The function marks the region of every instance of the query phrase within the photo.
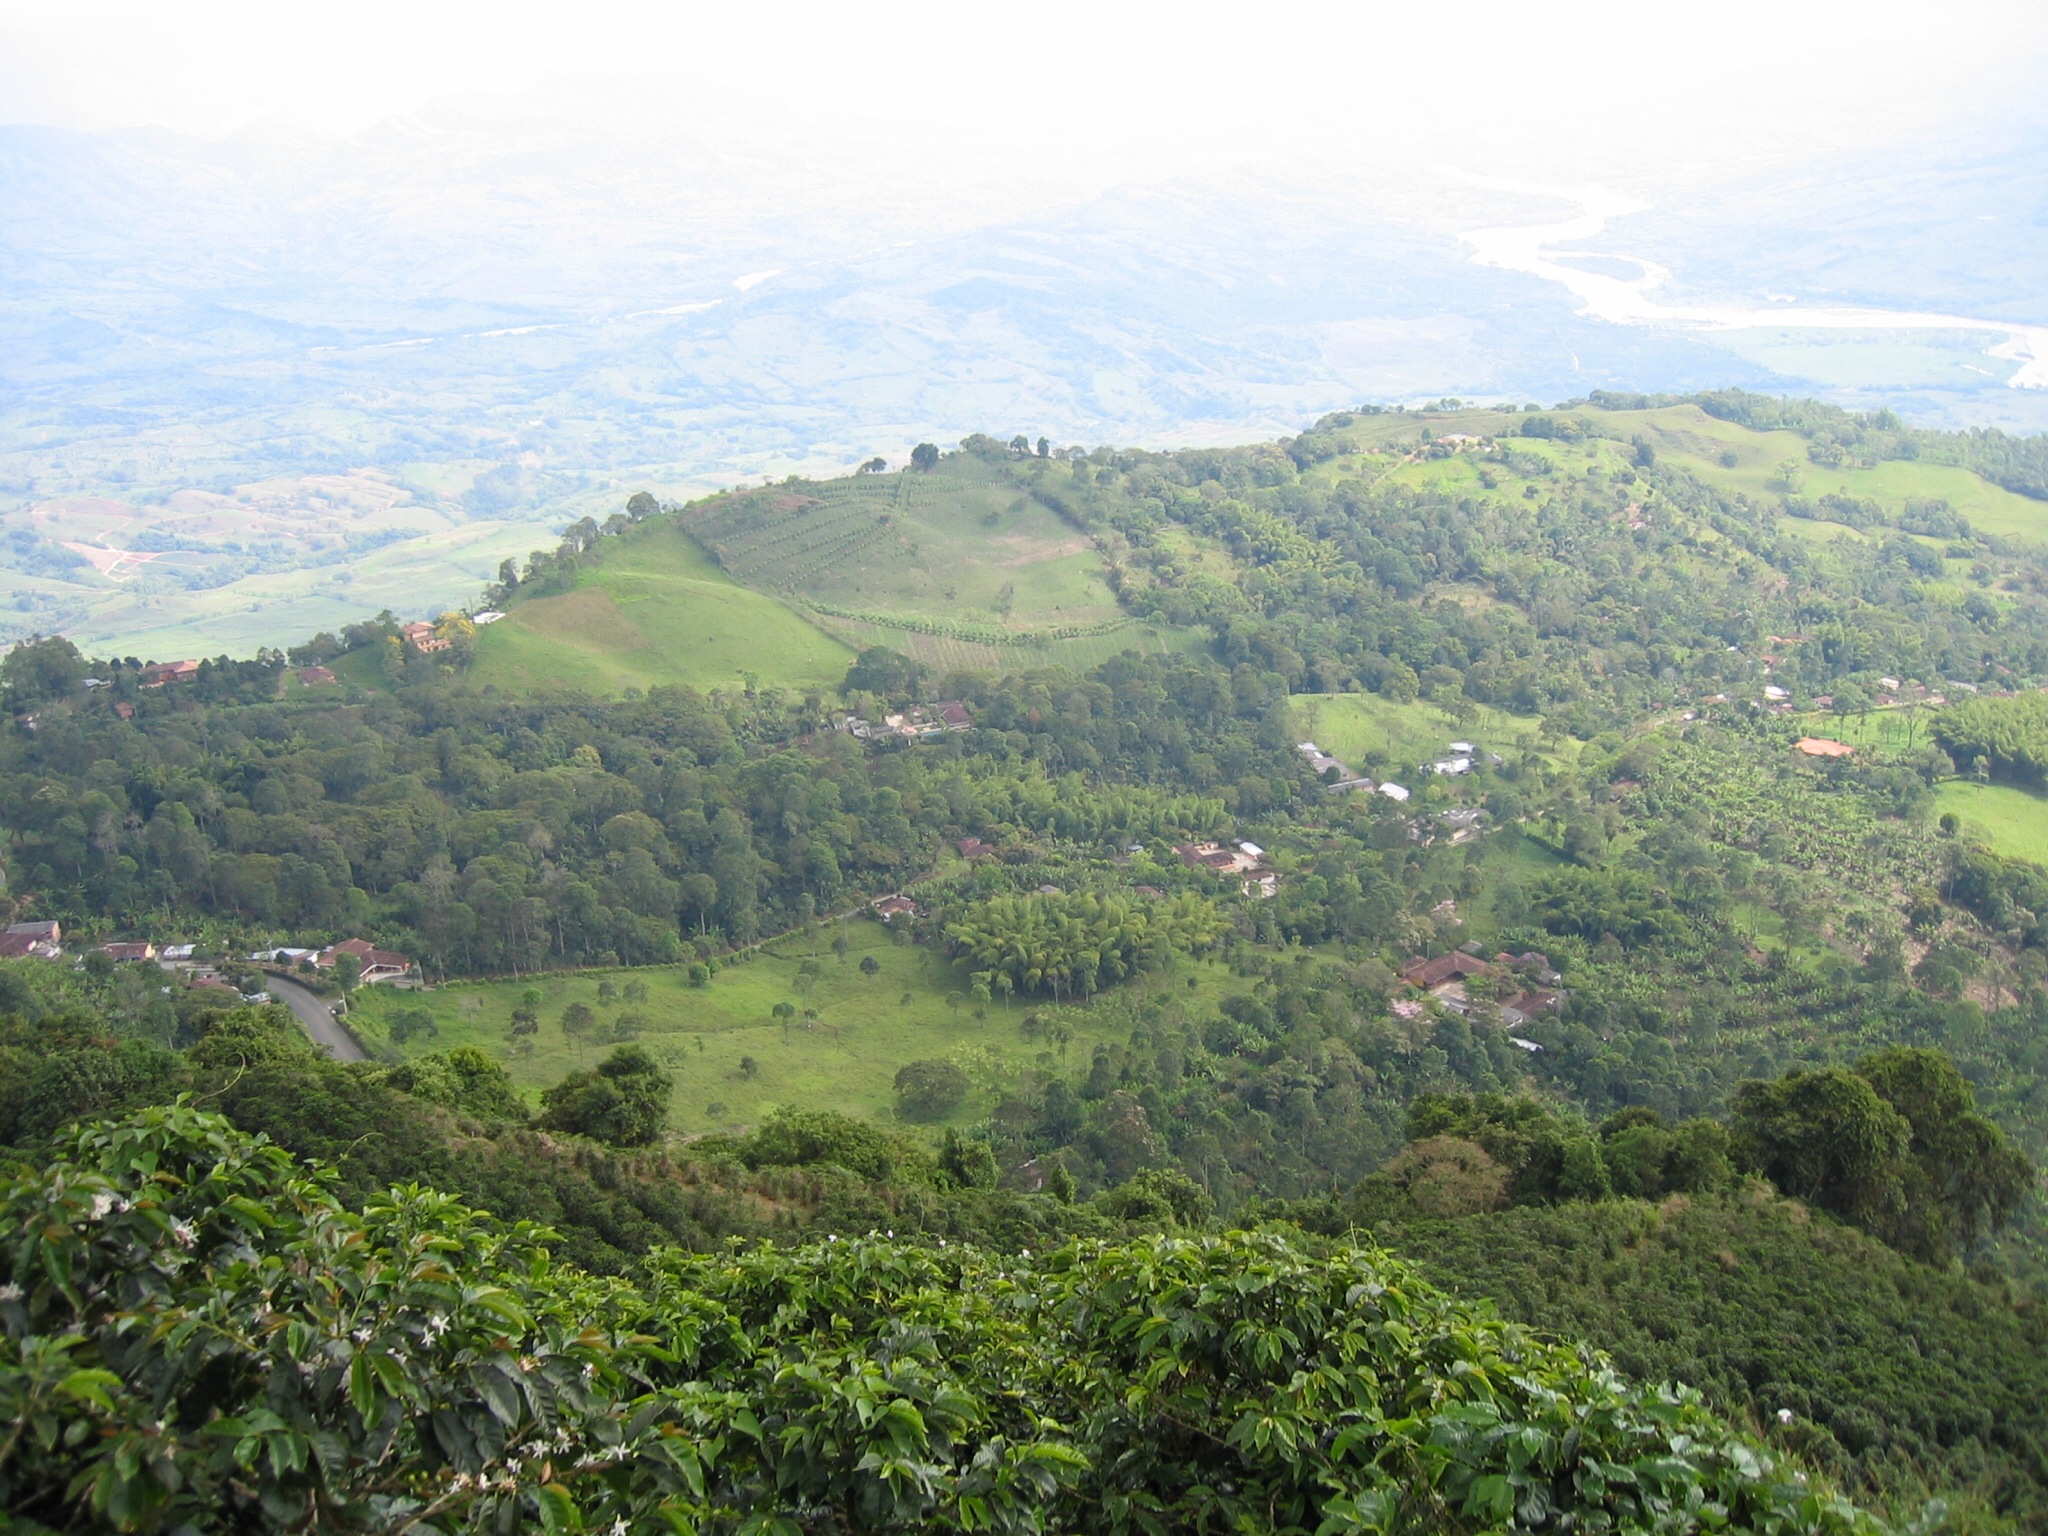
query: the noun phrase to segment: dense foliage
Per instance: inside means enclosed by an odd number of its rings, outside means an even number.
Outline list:
[[[173,909],[183,930],[315,940],[365,931],[423,961],[430,973],[527,970],[564,963],[667,962],[774,931],[928,867],[942,833],[1036,831],[1103,839],[1201,834],[1223,817],[1222,800],[1146,789],[1160,780],[1217,792],[1249,812],[1313,793],[1263,684],[1241,689],[1194,662],[1131,657],[1107,664],[1090,680],[1030,674],[976,689],[986,730],[941,748],[871,757],[850,737],[804,734],[823,721],[819,703],[707,698],[676,688],[616,704],[575,697],[519,702],[427,687],[350,705],[219,704],[205,689],[113,690],[134,695],[134,719],[120,718],[109,699],[44,715],[35,731],[0,737],[0,787],[9,866],[50,911],[76,926],[135,923]],[[1049,770],[1082,769],[1129,786],[1099,797]],[[251,664],[273,692],[276,670]]]
[[[54,1530],[796,1530],[1131,1531],[1258,1528],[1275,1531],[1474,1531],[1515,1525],[1643,1532],[1712,1524],[1800,1533],[1873,1527],[1679,1393],[1628,1389],[1602,1365],[1442,1298],[1394,1261],[1351,1249],[1316,1258],[1275,1237],[1157,1238],[1009,1260],[874,1241],[657,1258],[639,1285],[593,1278],[549,1260],[539,1231],[502,1226],[417,1187],[397,1190],[358,1216],[279,1152],[178,1108],[82,1131],[54,1163],[7,1186],[0,1394],[13,1430],[0,1450],[0,1495],[14,1519]]]
[[[1072,993],[1086,996],[1146,966],[1165,964],[1176,956],[1205,953],[1225,931],[1226,923],[1211,904],[1190,893],[1170,901],[1037,892],[1022,897],[995,897],[968,905],[946,929],[950,943],[980,971],[1021,993]]]
[[[1595,403],[1509,417],[1500,437],[1438,442],[1412,420],[1345,412],[1286,442],[1248,449],[1055,455],[971,438],[973,473],[1050,508],[1092,547],[1143,646],[1087,668],[955,674],[871,644],[847,673],[843,707],[963,699],[976,729],[916,743],[855,740],[825,696],[661,688],[615,700],[474,689],[454,650],[412,657],[380,618],[305,651],[381,688],[280,689],[284,657],[210,661],[174,687],[142,688],[139,665],[37,641],[5,658],[0,804],[8,903],[82,935],[196,939],[211,953],[361,935],[420,958],[428,979],[675,962],[701,987],[759,940],[904,891],[894,933],[948,989],[960,1038],[915,1045],[879,1123],[801,1102],[687,1145],[666,1130],[682,1044],[660,1027],[559,1082],[538,1081],[512,1019],[522,1085],[479,1049],[436,1050],[432,1009],[392,1007],[389,1059],[345,1066],[314,1054],[285,1015],[130,964],[0,963],[0,1138],[24,1159],[20,1200],[65,1201],[53,1178],[134,1201],[150,1177],[124,1148],[199,1145],[276,1209],[268,1228],[230,1200],[176,1216],[239,1237],[247,1256],[162,1265],[132,1225],[114,1243],[164,1316],[225,1316],[264,1264],[343,1253],[335,1289],[280,1282],[260,1304],[319,1323],[226,1327],[220,1361],[329,1327],[342,1292],[425,1307],[401,1240],[514,1299],[525,1323],[450,1320],[448,1338],[327,1355],[281,1407],[239,1364],[214,1366],[254,1463],[175,1413],[152,1432],[107,1378],[51,1376],[52,1468],[155,1432],[165,1449],[92,1481],[136,1500],[224,1497],[250,1529],[329,1497],[337,1528],[446,1496],[426,1522],[637,1520],[666,1501],[676,1523],[723,1530],[742,1504],[823,1526],[1487,1528],[1633,1521],[1664,1476],[1683,1523],[1828,1521],[1670,1437],[1700,1419],[1425,1297],[1379,1259],[1212,1234],[1276,1205],[1330,1240],[1361,1221],[1522,1318],[1615,1346],[1650,1376],[1693,1377],[1902,1515],[1925,1493],[1962,1489],[1972,1523],[2042,1521],[2040,1311],[2023,1291],[2048,1270],[2048,1221],[2029,1162],[2048,1147],[2048,870],[1976,845],[1932,809],[1956,768],[2035,783],[2048,757],[2036,683],[2048,675],[2048,557],[1977,532],[1947,504],[1801,496],[1795,464],[1769,497],[1724,494],[1660,455]],[[1804,433],[1818,468],[1920,454],[2030,486],[2034,448],[1990,433],[1951,440],[1817,407],[1714,396],[1713,414]],[[494,602],[565,591],[661,508],[642,501],[500,580]],[[1302,693],[1358,729],[1351,770],[1409,782],[1410,802],[1335,790],[1297,751]],[[1663,1443],[1677,1459],[1595,1495],[1555,1415],[1597,1400],[1581,1424]],[[1430,1346],[1371,1368],[1427,1407],[1369,1385],[1350,1331],[1384,1287]],[[199,1367],[110,1336],[82,1287],[67,1327],[131,1388]],[[311,1183],[225,1128],[172,1109],[96,1132],[63,1129],[188,1094],[327,1172]],[[1261,844],[1271,897],[1175,858],[1174,844],[1228,836]],[[1836,711],[1974,690],[1968,703],[1826,723],[1782,713],[1829,695]],[[1461,948],[1478,971],[1427,993],[1400,972]],[[1454,732],[1483,742],[1460,774],[1417,771]],[[466,1208],[552,1227],[555,1260]],[[717,525],[752,536],[761,493],[720,499]],[[493,1396],[500,1345],[548,1364]],[[504,1485],[506,1444],[563,1490]],[[524,1415],[560,1413],[575,1452],[530,1438]],[[1834,728],[1856,754],[1811,760],[1792,741]],[[726,1238],[836,1243],[721,1258]],[[639,1434],[671,1448],[629,1467],[602,1458]],[[950,468],[933,449],[918,487],[941,496]],[[47,1523],[88,1518],[38,1484]],[[129,1426],[64,1447],[62,1423]],[[1385,1471],[1418,1503],[1378,1502]]]
[[[1469,1296],[1493,1298],[1505,1315],[1561,1336],[1594,1340],[1638,1379],[1692,1381],[1723,1409],[1769,1425],[1788,1412],[1784,1437],[1868,1498],[1909,1517],[1931,1495],[1946,1496],[1956,1530],[2039,1529],[2048,1516],[2048,1312],[2036,1301],[2013,1302],[2000,1282],[1930,1268],[1896,1254],[1863,1236],[1753,1188],[1715,1196],[1528,1206],[1450,1216],[1380,1208],[1370,1225],[1378,1239],[1415,1258],[1431,1278]]]

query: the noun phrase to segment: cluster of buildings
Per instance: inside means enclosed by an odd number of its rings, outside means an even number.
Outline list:
[[[1334,770],[1337,776],[1325,784],[1332,793],[1356,790],[1380,794],[1397,802],[1406,802],[1412,793],[1406,788],[1391,781],[1376,783],[1368,777],[1356,775],[1349,766],[1313,741],[1297,742],[1297,750],[1320,779]],[[1461,776],[1472,772],[1481,762],[1498,767],[1504,763],[1503,756],[1494,752],[1482,752],[1473,742],[1451,741],[1445,756],[1422,765],[1430,773],[1445,776]]]
[[[1434,958],[1412,957],[1399,972],[1404,984],[1435,1001],[1448,1012],[1470,1017],[1488,1009],[1495,1020],[1509,1030],[1525,1027],[1537,1017],[1560,1012],[1565,999],[1561,975],[1543,953],[1531,951],[1515,956],[1502,952],[1488,959],[1476,941]],[[1472,996],[1469,984],[1483,977],[1495,996],[1489,1003]],[[1510,1034],[1512,1043],[1534,1053],[1542,1048],[1535,1042]]]
[[[1239,840],[1228,845],[1214,841],[1177,845],[1174,850],[1187,868],[1206,870],[1220,877],[1238,879],[1243,895],[1269,899],[1277,894],[1280,876],[1265,865],[1265,849],[1252,842]]]
[[[1297,743],[1297,749],[1320,779],[1330,770],[1336,770],[1338,777],[1324,786],[1331,794],[1359,790],[1369,793],[1379,793],[1398,802],[1409,799],[1410,791],[1394,782],[1376,783],[1368,777],[1359,776],[1344,762],[1320,748],[1313,740]]]
[[[413,961],[402,953],[380,949],[361,939],[350,939],[321,949],[284,947],[252,952],[247,958],[253,962],[277,965],[310,964],[315,970],[332,971],[344,955],[353,956],[357,962],[359,985],[402,979],[413,971]]]
[[[896,738],[919,739],[972,729],[973,723],[970,709],[961,700],[949,700],[927,705],[914,705],[900,713],[887,714],[879,724],[854,714],[834,715],[832,722],[833,728],[863,740]]]
[[[244,993],[213,966],[196,959],[196,946],[190,943],[161,946],[145,941],[113,941],[98,945],[85,953],[99,953],[118,963],[155,963],[165,971],[182,974],[192,986],[221,990],[253,1004],[270,1001],[268,992]],[[10,924],[0,936],[0,959],[33,957],[57,961],[65,955],[61,923],[51,920]]]
[[[356,958],[362,983],[397,980],[413,972],[413,961],[402,953],[380,949],[361,939],[351,939],[323,948],[280,948],[257,951],[247,957],[251,962],[278,964],[310,963],[317,970],[331,970],[344,954]],[[188,943],[160,946],[146,939],[135,941],[112,941],[95,946],[92,950],[120,963],[155,962],[169,969],[197,969],[201,982],[211,978],[212,969],[195,960],[196,945]],[[10,924],[0,935],[0,959],[32,956],[55,960],[64,956],[62,924],[48,920]]]
[[[1482,754],[1474,744],[1466,741],[1453,741],[1448,744],[1447,756],[1429,763],[1429,771],[1438,775],[1459,776],[1470,773],[1482,758],[1488,766],[1501,767],[1505,761],[1500,754],[1489,751]]]

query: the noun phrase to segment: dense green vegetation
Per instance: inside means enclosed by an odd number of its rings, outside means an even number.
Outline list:
[[[1273,1236],[1069,1246],[1035,1259],[867,1242],[658,1259],[637,1285],[591,1278],[549,1260],[542,1239],[414,1187],[353,1213],[319,1179],[212,1119],[177,1109],[83,1131],[51,1166],[6,1187],[9,1275],[0,1396],[15,1427],[0,1463],[0,1493],[13,1517],[44,1529],[325,1530],[809,1529],[1114,1532],[1200,1529],[1469,1531],[1562,1521],[1639,1532],[1713,1522],[1795,1532],[1869,1529],[1869,1522],[1677,1393],[1629,1389],[1599,1365],[1441,1297],[1399,1264],[1355,1249],[1310,1255]]]
[[[372,1060],[347,1066],[315,1054],[286,1015],[144,964],[0,962],[0,1136],[34,1170],[126,1137],[267,1135],[370,1221],[361,1251],[445,1209],[457,1247],[515,1293],[467,1206],[544,1225],[590,1317],[706,1318],[735,1285],[847,1285],[840,1256],[930,1285],[1018,1275],[1017,1312],[968,1310],[913,1349],[921,1376],[916,1480],[757,1444],[736,1416],[795,1389],[760,1364],[787,1346],[839,1362],[897,1337],[793,1333],[748,1312],[687,1408],[719,1463],[658,1491],[581,1466],[561,1496],[604,1523],[667,1500],[706,1530],[772,1485],[800,1525],[1226,1523],[1413,1528],[1564,1524],[1559,1482],[1446,1484],[1463,1418],[1414,1429],[1443,1456],[1406,1505],[1375,1505],[1322,1398],[1146,1442],[1102,1417],[1136,1372],[1161,1393],[1211,1391],[1224,1377],[1106,1356],[1044,1325],[1091,1384],[1015,1372],[1018,1395],[946,1413],[992,1339],[1186,1263],[1205,1317],[1241,1273],[1409,1283],[1345,1244],[1360,1225],[1421,1258],[1445,1283],[1684,1380],[1900,1520],[2011,1530],[2048,1520],[2037,1429],[2048,1224],[2035,1167],[2048,1153],[2048,870],[1943,811],[1962,790],[2017,794],[2038,777],[2048,638],[2048,545],[2018,535],[2031,449],[1707,396],[1517,412],[1339,413],[1287,442],[1239,450],[1066,454],[976,437],[901,474],[773,486],[665,511],[647,497],[499,574],[497,624],[443,620],[448,649],[409,648],[390,615],[154,689],[136,662],[36,641],[0,662],[14,723],[0,735],[6,897],[18,916],[61,918],[72,950],[121,934],[195,942],[245,992],[262,984],[237,953],[358,936],[418,958],[427,991],[356,990],[348,1016]],[[335,1493],[336,1522],[380,1519],[461,1459],[440,1439],[403,1442],[403,1478]],[[937,699],[964,701],[974,728],[915,740],[836,728]],[[86,1133],[65,1125],[170,1105],[185,1093],[236,1129],[171,1117]],[[608,1405],[680,1389],[623,1345]],[[1241,841],[1264,884],[1178,856],[1196,840]],[[1297,748],[1309,736],[1365,781],[1398,780],[1408,799],[1346,788]],[[341,1242],[317,1192],[298,1192],[293,1241]],[[1207,1433],[1246,1467],[1197,1487],[1186,1473]],[[418,1404],[447,1389],[435,1370],[362,1387]],[[1271,1242],[1215,1235],[1277,1217],[1309,1233]],[[825,1245],[717,1260],[729,1237]],[[342,1436],[402,1432],[352,1399]],[[265,1464],[303,1499],[327,1464]],[[841,1392],[867,1370],[821,1365],[806,1392]],[[1588,1484],[1571,1484],[1572,1524],[1609,1518]],[[573,1529],[567,1505],[535,1492],[531,1517]],[[997,1494],[1032,1446],[1031,1498]],[[1794,741],[1836,734],[1854,754],[1808,757]],[[301,686],[287,663],[325,662],[341,681]],[[1418,957],[1463,967],[1409,984]],[[283,1169],[235,1141],[234,1167]]]

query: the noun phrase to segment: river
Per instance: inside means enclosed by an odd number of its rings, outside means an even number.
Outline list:
[[[1601,236],[1611,220],[1651,206],[1603,187],[1569,188],[1474,178],[1478,184],[1501,190],[1555,198],[1579,205],[1578,216],[1552,223],[1475,229],[1460,236],[1477,264],[1527,273],[1562,285],[1581,302],[1580,314],[1617,324],[1700,330],[1958,330],[1991,333],[2005,339],[1986,348],[1987,355],[2019,364],[2007,381],[2011,388],[2048,389],[2048,327],[1927,311],[1903,311],[1851,306],[1801,307],[1794,301],[1759,308],[1732,304],[1673,304],[1653,296],[1672,276],[1667,268],[1617,250],[1561,249]],[[1633,266],[1637,275],[1625,278],[1571,263],[1573,257]]]

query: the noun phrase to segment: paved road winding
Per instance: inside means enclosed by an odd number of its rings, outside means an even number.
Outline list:
[[[361,1061],[367,1059],[366,1053],[330,1011],[329,1003],[302,985],[274,975],[268,975],[265,984],[273,997],[285,1003],[299,1019],[313,1040],[335,1058],[342,1061]]]

